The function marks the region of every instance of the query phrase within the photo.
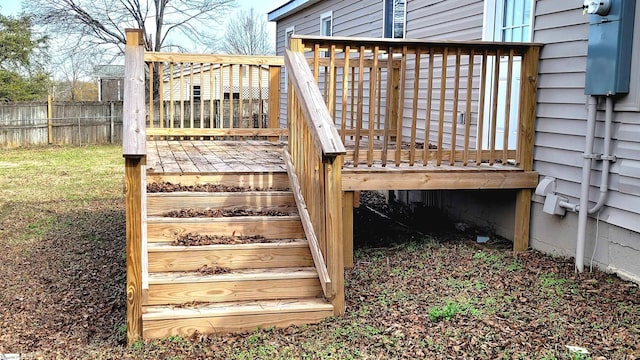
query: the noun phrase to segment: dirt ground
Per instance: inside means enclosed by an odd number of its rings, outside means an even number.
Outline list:
[[[419,219],[412,219],[400,208],[390,208],[376,195],[363,193],[363,204],[355,213],[355,267],[346,272],[347,309],[344,317],[328,319],[320,324],[282,329],[265,329],[241,335],[177,337],[125,346],[125,216],[122,198],[87,201],[5,202],[0,212],[0,353],[20,353],[23,359],[120,359],[124,358],[169,359],[401,359],[449,359],[453,358],[484,359],[640,359],[640,290],[636,285],[598,271],[575,274],[571,261],[547,256],[532,250],[513,257],[509,243],[495,238],[484,244],[476,243],[476,230],[457,227],[439,213],[425,209]],[[567,346],[583,347],[589,354],[572,353]],[[377,213],[398,216],[391,221]]]

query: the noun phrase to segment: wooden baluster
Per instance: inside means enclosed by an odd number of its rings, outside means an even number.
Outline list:
[[[164,120],[164,103],[165,99],[164,98],[164,63],[160,61],[159,66],[158,76],[159,78],[159,125],[160,129],[165,127]]]
[[[454,82],[454,91],[453,106],[451,128],[452,126],[451,137],[451,150],[449,162],[449,165],[453,166],[455,164],[456,154],[457,132],[458,105],[459,97],[460,68],[461,60],[461,50],[459,47],[456,52],[456,58]]]
[[[233,65],[229,63],[229,82],[229,128],[232,129],[234,128],[234,94],[233,90],[234,86],[233,71]]]
[[[335,110],[335,85],[336,81],[335,66],[335,45],[331,45],[330,48],[329,56],[328,79],[324,79],[326,84],[328,80],[327,97],[327,107],[329,114],[334,114]],[[332,119],[335,123],[335,114]]]
[[[395,163],[396,167],[400,166],[401,160],[401,155],[403,139],[402,135],[404,118],[404,106],[406,78],[406,74],[407,68],[406,64],[407,58],[407,48],[405,45],[402,49],[400,72],[400,83],[398,91],[399,92],[398,109],[397,115],[396,136],[396,146]]]
[[[418,102],[419,96],[420,74],[420,69],[421,65],[420,61],[421,55],[421,49],[417,48],[415,51],[415,71],[413,80],[414,84],[412,98],[413,96],[412,111],[412,118],[411,127],[410,144],[409,165],[414,166],[416,154],[417,120]]]
[[[263,123],[264,115],[264,105],[262,95],[263,82],[262,73],[262,68],[261,65],[258,69],[258,94],[259,92],[258,101],[258,111],[259,115],[258,120],[261,125]],[[278,90],[280,87],[280,78],[278,75]],[[268,114],[270,120],[273,114]],[[270,65],[269,69],[269,73],[271,73],[271,66]],[[286,87],[289,84],[285,84]],[[271,84],[268,85],[271,86]]]
[[[189,128],[192,129],[195,127],[194,120],[194,109],[195,105],[194,96],[194,78],[195,80],[194,73],[194,65],[195,64],[191,63],[189,65],[190,77],[188,93],[189,95],[189,108],[190,112],[189,117],[190,122],[189,124]],[[189,139],[193,140],[193,136]]]
[[[434,49],[430,47],[429,52],[429,62],[428,79],[427,100],[425,112],[425,126],[424,143],[423,166],[427,166],[430,160],[431,155],[430,146],[430,138],[431,116],[432,109],[433,89],[434,60]]]
[[[199,126],[201,130],[204,126],[204,95],[204,64],[200,62],[200,126]],[[203,140],[203,137],[200,137],[200,140]]]
[[[440,92],[439,120],[438,143],[436,165],[439,166],[441,165],[443,154],[443,139],[444,131],[445,109],[445,103],[446,93],[447,83],[446,85],[447,77],[447,68],[448,52],[448,48],[445,47],[442,56],[442,63],[441,68],[442,68]]]
[[[240,63],[238,66],[238,99],[240,100],[240,104],[238,106],[238,126],[239,128],[243,128],[244,110],[244,96],[243,92],[244,88],[242,84],[242,83],[244,76],[242,73],[243,66]],[[246,141],[246,137],[242,139]]]
[[[513,63],[514,53],[513,49],[510,49],[508,59],[508,64],[507,77],[505,106],[503,144],[503,151],[502,164],[506,166],[508,159],[510,124],[511,99],[513,80]]]
[[[214,77],[213,64],[208,64],[209,66],[209,90],[208,94],[209,102],[209,126],[208,126],[210,129],[214,127],[214,86],[215,88]],[[207,139],[211,139],[211,137],[207,137]],[[204,95],[204,91],[203,90],[202,95]]]
[[[187,91],[185,87],[184,80],[184,63],[180,63],[180,129],[184,129],[184,100],[186,92]],[[182,140],[184,138],[180,137],[179,136],[178,140]]]
[[[174,80],[173,80],[175,75],[174,70],[174,64],[175,63],[171,62],[169,67],[170,67],[169,71],[170,99],[170,115],[169,113],[170,119],[169,129],[173,129],[175,124],[175,113],[174,92]]]
[[[355,92],[357,87],[356,84],[356,71],[355,67],[351,67],[350,69],[351,73],[351,91],[350,114],[350,124],[349,129],[351,130],[355,130],[354,124],[355,118],[356,120],[355,113],[355,104],[356,94]],[[355,137],[351,136],[351,140]]]
[[[148,62],[149,74],[149,102],[148,106],[149,126],[150,128],[154,128],[154,74],[154,70],[155,62]],[[155,137],[151,137],[152,140]]]
[[[365,47],[360,45],[359,52],[359,58],[358,81],[358,93],[356,125],[355,134],[354,162],[354,167],[357,167],[359,162],[359,155],[360,145],[361,131],[363,124],[363,108],[364,86],[364,57]]]
[[[382,129],[382,125],[381,127],[382,121],[382,96],[382,76],[378,76],[377,90],[379,88],[377,100],[376,119],[375,129],[378,131]],[[376,136],[377,141],[378,140],[380,139],[380,135]],[[379,67],[380,71],[382,71],[382,67],[380,64]]]
[[[486,92],[487,82],[487,69],[488,55],[487,50],[484,50],[482,57],[481,75],[480,90],[479,105],[478,118],[478,124],[476,144],[476,165],[480,165],[482,162],[484,157],[483,154],[483,133],[485,113]]]
[[[498,48],[495,58],[494,63],[494,74],[493,78],[492,103],[492,110],[490,128],[490,153],[489,164],[493,166],[495,159],[496,140],[497,130],[497,122],[498,104],[499,84],[500,64],[500,60],[501,52]]]
[[[224,83],[223,79],[224,75],[223,70],[223,64],[218,64],[219,82],[219,110],[218,108],[219,114],[218,127],[220,128],[224,128]]]
[[[256,127],[258,128],[262,128],[260,120],[257,125],[253,123],[253,93],[254,89],[253,78],[253,71],[256,67],[249,64],[248,71],[248,107],[249,109],[248,114],[249,118],[250,128]],[[279,78],[278,81],[279,83]]]
[[[341,111],[342,109],[341,130],[341,138],[344,144],[346,136],[347,107],[348,103],[348,88],[349,84],[348,82],[349,78],[348,78],[350,66],[349,62],[350,46],[347,45],[344,50],[344,58],[342,84],[342,104]]]
[[[371,71],[370,82],[369,109],[375,109],[376,88],[375,84],[377,83],[378,71],[378,60],[379,46],[375,46],[373,50],[373,67]],[[369,121],[368,126],[369,130],[368,139],[368,143],[367,164],[370,168],[373,164],[374,140],[374,132],[375,112],[370,110],[369,113]]]
[[[393,77],[394,70],[393,69],[393,48],[389,47],[387,50],[387,86],[386,97],[384,126],[383,145],[381,156],[382,166],[385,167],[387,162],[389,142],[391,141],[391,137],[389,133],[393,122],[392,118],[394,114],[392,110],[394,106],[393,102],[394,98]]]
[[[463,159],[463,165],[466,166],[468,165],[469,153],[469,146],[470,134],[471,120],[473,83],[474,73],[474,66],[475,50],[473,49],[469,53],[468,72],[467,80],[466,97],[465,122],[464,146]]]

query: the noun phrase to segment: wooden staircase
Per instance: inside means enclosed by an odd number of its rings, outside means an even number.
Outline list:
[[[325,299],[292,193],[288,191],[248,191],[244,192],[188,192],[148,193],[146,203],[148,288],[145,292],[142,311],[143,338],[158,338],[176,335],[188,336],[194,333],[218,333],[251,331],[259,327],[281,327],[318,322],[334,314],[333,305]],[[213,182],[230,186],[265,187],[288,183],[287,173],[283,172],[245,175],[217,174],[209,178],[201,175],[183,175],[151,179],[189,185]],[[210,218],[172,218],[164,216],[168,211],[185,208],[203,209],[243,208],[253,210],[274,209],[290,214],[287,216],[249,216]],[[171,243],[179,236],[188,233],[203,235],[248,236],[262,235],[269,242],[187,246],[177,246]],[[201,271],[205,269],[223,271]]]

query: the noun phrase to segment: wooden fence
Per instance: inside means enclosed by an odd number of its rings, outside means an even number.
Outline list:
[[[122,102],[20,102],[16,103],[0,103],[0,148],[9,148],[35,146],[41,146],[49,144],[62,145],[77,145],[118,143],[122,142]]]

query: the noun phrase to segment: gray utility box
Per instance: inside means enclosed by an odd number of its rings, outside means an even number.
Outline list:
[[[590,15],[590,21],[585,89],[585,95],[614,95],[629,92],[630,73],[634,25],[635,4],[637,0],[611,0],[611,7],[609,12],[606,16]]]

